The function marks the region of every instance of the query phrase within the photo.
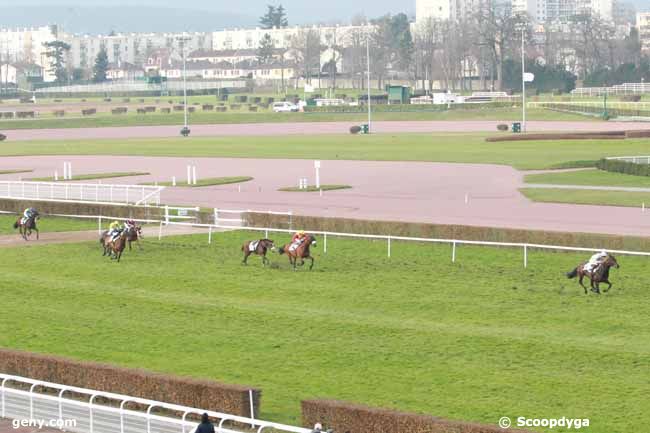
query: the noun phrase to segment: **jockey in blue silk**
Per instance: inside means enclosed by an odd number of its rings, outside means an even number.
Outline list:
[[[114,241],[119,235],[122,231],[122,229],[121,224],[117,221],[113,221],[109,226],[109,234],[111,237],[111,241]]]

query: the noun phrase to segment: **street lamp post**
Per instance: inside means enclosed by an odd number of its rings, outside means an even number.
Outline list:
[[[186,61],[185,42],[189,40],[189,37],[184,36],[179,39],[181,46],[183,65],[183,85],[184,107],[184,125],[181,131],[181,135],[185,137],[189,136],[190,130],[188,124],[188,112],[187,89],[187,80]]]
[[[521,48],[522,58],[521,62],[522,66],[522,132],[526,133],[526,89],[525,82],[526,84],[525,73],[525,28],[522,28],[521,39]]]
[[[368,117],[368,129],[367,133],[369,134],[371,131],[371,103],[370,74],[370,43],[369,45],[370,39],[370,29],[368,29],[367,34],[367,95],[368,101],[367,99]]]

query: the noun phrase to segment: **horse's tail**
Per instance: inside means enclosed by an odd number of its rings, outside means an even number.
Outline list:
[[[17,220],[15,223],[14,221],[13,227],[14,229],[18,229],[19,225],[19,223]]]
[[[567,273],[566,274],[567,278],[572,279],[577,277],[578,275],[578,267],[575,268],[575,269]]]
[[[279,248],[278,251],[280,255],[283,255],[285,252],[285,247],[283,246]]]

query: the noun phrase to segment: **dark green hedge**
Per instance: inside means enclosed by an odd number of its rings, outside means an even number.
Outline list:
[[[650,164],[629,162],[625,161],[608,159],[601,159],[596,165],[598,169],[605,171],[621,173],[638,176],[650,176]]]

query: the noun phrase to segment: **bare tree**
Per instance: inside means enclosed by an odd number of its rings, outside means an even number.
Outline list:
[[[319,30],[315,29],[302,29],[291,39],[291,55],[295,62],[296,74],[296,83],[300,76],[304,77],[307,83],[311,83],[311,79],[315,72],[320,75],[320,58],[322,51],[321,39]]]

